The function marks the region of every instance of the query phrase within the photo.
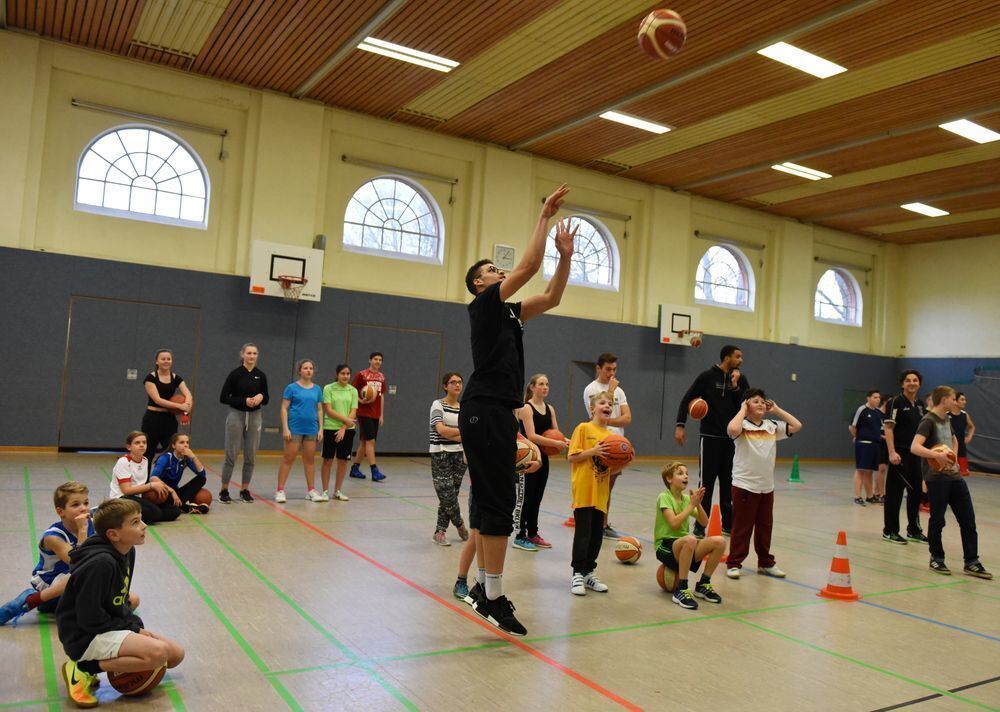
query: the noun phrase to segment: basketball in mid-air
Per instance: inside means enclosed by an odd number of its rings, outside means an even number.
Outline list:
[[[690,417],[696,420],[702,420],[708,413],[709,408],[707,402],[703,399],[699,397],[694,399],[689,403],[688,410]]]
[[[668,59],[678,53],[683,46],[686,38],[686,24],[677,12],[667,9],[658,9],[649,13],[641,23],[638,34],[638,42],[641,49],[649,56],[655,59]]]

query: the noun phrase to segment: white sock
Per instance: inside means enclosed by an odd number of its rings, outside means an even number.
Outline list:
[[[486,572],[484,568],[478,568],[477,575],[476,577],[477,581],[480,585],[485,587],[486,583]]]
[[[494,600],[504,595],[503,593],[502,574],[486,574],[485,586],[487,598],[490,600]]]

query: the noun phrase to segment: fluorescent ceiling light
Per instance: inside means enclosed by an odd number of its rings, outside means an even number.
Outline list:
[[[846,71],[846,68],[829,61],[784,42],[779,42],[758,51],[757,53],[821,78],[825,78]]]
[[[942,124],[939,127],[981,144],[991,142],[1000,139],[1000,134],[987,128],[968,120],[963,119]]]
[[[662,134],[670,131],[671,127],[642,119],[631,115],[615,111],[608,111],[600,114],[600,117],[605,119],[634,127],[657,134]]]
[[[901,208],[930,217],[938,217],[948,215],[949,212],[921,203],[910,203],[901,205]]]
[[[460,64],[459,62],[419,51],[406,47],[371,37],[367,38],[357,45],[358,49],[393,58],[443,72],[449,72]]]
[[[780,164],[772,165],[772,169],[784,172],[793,175],[811,180],[819,180],[832,177],[832,175],[827,173],[789,162]]]

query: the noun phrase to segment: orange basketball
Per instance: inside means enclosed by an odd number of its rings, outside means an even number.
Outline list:
[[[701,398],[695,398],[689,403],[688,410],[690,417],[696,420],[702,420],[708,413],[709,408],[707,402]]]
[[[638,33],[638,42],[641,49],[649,56],[655,59],[667,59],[679,52],[683,46],[686,38],[686,24],[677,12],[667,9],[658,9],[649,13],[641,23]]]
[[[626,536],[619,539],[615,546],[615,555],[619,562],[626,564],[635,564],[639,559],[642,552],[642,544],[634,537]]]
[[[690,338],[690,342],[691,346],[697,348],[702,344],[702,338],[696,334]]]
[[[212,494],[209,490],[202,488],[194,496],[193,500],[196,504],[211,505],[213,500]]]
[[[608,453],[604,456],[598,458],[603,465],[609,468],[612,473],[619,472],[630,463],[634,456],[634,451],[630,442],[623,436],[616,434],[611,434],[600,441],[608,446]]]
[[[669,593],[673,592],[676,588],[676,572],[661,564],[658,569],[656,575],[657,581],[661,589]]]
[[[169,493],[164,494],[159,491],[154,489],[142,494],[143,498],[147,500],[153,504],[160,505],[164,504],[170,497]]]
[[[523,470],[533,462],[540,460],[540,452],[535,444],[518,434],[517,439],[517,447],[515,459],[515,470],[519,472]]]
[[[113,688],[123,695],[130,696],[141,696],[149,693],[161,682],[166,670],[166,666],[161,666],[157,669],[137,672],[128,672],[124,673],[108,672],[109,682]]]
[[[566,439],[564,434],[557,429],[553,428],[542,433],[542,437],[562,441]],[[541,446],[541,451],[550,456],[558,455],[560,451],[556,448],[548,446]]]
[[[946,454],[952,466],[957,461],[957,457],[950,447],[944,444],[937,444],[930,449],[936,452],[941,452]],[[943,469],[936,459],[928,458],[927,461],[929,467],[935,472],[939,472]]]
[[[366,403],[374,401],[378,394],[375,384],[368,383],[362,387],[360,394],[360,399]]]

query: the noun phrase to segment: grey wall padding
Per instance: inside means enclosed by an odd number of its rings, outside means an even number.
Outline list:
[[[281,391],[293,379],[294,360],[309,356],[317,361],[319,383],[332,381],[334,366],[348,357],[354,370],[365,367],[372,345],[386,353],[385,370],[397,393],[388,397],[386,425],[378,438],[382,452],[425,452],[427,441],[427,413],[444,371],[472,372],[466,306],[459,304],[324,288],[321,303],[287,304],[283,300],[249,295],[247,278],[14,249],[0,248],[6,279],[1,282],[0,369],[3,375],[0,439],[3,445],[118,447],[125,434],[117,429],[138,427],[146,404],[141,379],[151,368],[155,348],[174,348],[179,355],[176,370],[190,382],[197,402],[192,424],[193,448],[222,449],[225,408],[217,400],[223,379],[238,363],[239,345],[251,340],[261,347],[260,365],[270,379],[272,402],[265,412],[265,428],[278,427]],[[526,371],[548,373],[552,387],[550,403],[556,407],[563,431],[569,434],[582,415],[582,390],[593,375],[589,363],[603,350],[619,355],[619,376],[633,410],[633,424],[626,431],[640,455],[697,455],[697,437],[680,449],[672,439],[678,401],[697,373],[717,361],[719,348],[732,339],[708,334],[701,349],[661,346],[655,328],[547,315],[525,325]],[[845,391],[893,386],[899,363],[893,358],[737,339],[745,354],[744,374],[805,423],[803,432],[778,448],[781,456],[845,458],[853,455],[842,403]],[[69,323],[70,305],[86,304],[88,324],[105,317],[105,326],[91,329]],[[282,445],[277,432],[265,432],[261,448],[277,451]],[[74,442],[60,442],[60,423],[72,426]],[[91,443],[78,431],[81,423],[90,422],[94,434]],[[125,381],[126,368],[138,369],[137,381]],[[64,389],[64,370],[73,382]],[[66,353],[75,355],[67,368]]]

